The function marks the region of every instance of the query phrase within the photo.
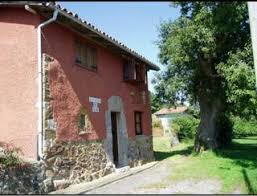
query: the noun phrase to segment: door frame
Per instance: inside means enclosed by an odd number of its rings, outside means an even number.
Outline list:
[[[126,117],[124,112],[122,98],[118,96],[112,96],[108,99],[107,104],[108,102],[108,107],[106,111],[105,112],[106,134],[105,147],[107,155],[107,161],[114,165],[113,162],[113,149],[112,144],[113,146],[112,135],[112,127],[111,116],[111,112],[116,112],[118,113],[117,117],[117,121],[118,141],[119,159],[119,163],[118,167],[123,167],[128,165],[128,144],[129,142],[126,123]]]

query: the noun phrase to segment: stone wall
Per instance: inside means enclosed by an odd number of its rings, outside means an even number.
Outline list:
[[[130,139],[129,140],[128,158],[129,162],[129,166],[132,167],[139,166],[145,163],[150,162],[154,160],[153,149],[152,136],[150,136],[138,135],[134,140]]]
[[[45,159],[46,169],[46,174],[48,183],[52,184],[55,189],[65,188],[71,184],[75,184],[84,181],[90,181],[106,175],[114,171],[114,165],[107,161],[107,157],[104,148],[103,142],[99,141],[78,141],[76,142],[56,142],[52,147],[47,150]]]
[[[90,181],[100,178],[115,171],[115,166],[108,160],[105,148],[104,141],[84,141],[68,142],[60,141],[55,143],[50,147],[49,147],[45,153],[44,162],[37,162],[24,167],[20,167],[7,171],[3,171],[0,177],[0,194],[37,194],[48,193],[55,190],[65,188],[72,184],[76,184],[81,182]],[[130,167],[135,167],[154,160],[152,146],[152,137],[142,136],[136,136],[135,140],[129,139],[128,159]]]
[[[48,146],[52,146],[56,137],[57,124],[55,120],[54,121],[53,110],[51,104],[51,100],[53,99],[51,95],[50,87],[49,82],[49,76],[50,64],[53,60],[53,58],[52,58],[46,54],[43,54],[43,85],[43,89],[42,91],[44,108],[43,109],[43,118],[44,124],[43,122],[44,138],[44,149],[48,147]]]
[[[78,141],[76,142],[57,142],[46,152],[45,161],[46,176],[47,178],[45,181],[47,185],[46,186],[50,191],[58,189],[65,188],[71,184],[76,184],[81,182],[90,181],[97,179],[111,173],[115,171],[115,167],[113,163],[108,160],[106,152],[105,147],[104,141]],[[129,140],[128,158],[130,167],[135,167],[154,160],[152,145],[152,137],[142,136],[137,136],[134,140],[130,139]]]

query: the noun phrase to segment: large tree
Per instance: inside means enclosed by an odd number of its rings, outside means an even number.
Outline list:
[[[215,149],[223,146],[227,144],[231,141],[231,131],[232,127],[228,117],[234,103],[239,98],[229,98],[229,92],[236,93],[232,90],[227,90],[231,87],[230,83],[229,74],[233,72],[233,56],[240,56],[239,52],[249,45],[250,35],[247,6],[245,2],[177,2],[172,5],[180,7],[181,15],[176,21],[165,21],[160,26],[160,34],[158,44],[160,51],[159,57],[162,63],[166,65],[166,70],[157,76],[156,83],[156,87],[157,97],[161,98],[160,102],[174,102],[187,100],[199,103],[200,109],[200,122],[195,141],[195,149],[198,153],[202,149]],[[248,95],[241,95],[243,97]]]

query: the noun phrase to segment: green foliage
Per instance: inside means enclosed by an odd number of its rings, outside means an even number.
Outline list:
[[[226,93],[229,110],[235,115],[249,120],[253,118],[257,119],[256,118],[257,114],[257,95],[255,91],[255,77],[253,61],[252,46],[248,42],[242,50],[238,50],[233,53],[230,53],[230,57],[228,59],[226,63],[221,63],[216,67],[218,67],[218,71],[225,79],[227,87]]]
[[[152,115],[152,124],[153,128],[162,128],[161,120],[159,119],[154,115]]]
[[[234,124],[233,129],[233,136],[237,138],[248,136],[256,136],[257,134],[257,122],[256,120],[250,121],[245,120],[238,117],[234,117],[233,120]]]
[[[189,114],[198,119],[200,118],[200,110],[199,106],[195,105],[190,105],[187,109],[186,113]]]
[[[152,93],[150,93],[151,99],[151,110],[152,114],[158,111],[159,109],[160,111],[161,106],[161,102],[160,104],[158,97],[157,99],[156,94]]]
[[[14,167],[20,164],[22,161],[19,157],[19,153],[21,152],[19,148],[14,147],[6,143],[2,142],[0,143],[0,147],[3,151],[1,152],[0,161],[0,165],[3,169],[8,168]]]
[[[180,140],[189,139],[193,139],[196,133],[198,125],[199,125],[199,120],[190,115],[185,115],[187,116],[182,116],[177,118],[172,121],[172,131],[174,131],[177,135],[179,139]]]
[[[221,63],[226,63],[230,53],[238,49],[242,49],[250,37],[248,19],[248,15],[246,3],[236,2],[227,3],[221,2],[177,2],[175,6],[180,6],[181,10],[181,15],[176,21],[166,21],[160,24],[160,32],[158,44],[160,51],[159,55],[161,62],[167,66],[166,70],[156,76],[156,80],[152,82],[156,84],[156,91],[161,102],[167,103],[179,101],[183,102],[186,99],[197,101],[200,93],[206,95],[222,95],[227,87],[219,83],[224,80],[217,71],[217,65]],[[217,81],[215,87],[213,81]]]

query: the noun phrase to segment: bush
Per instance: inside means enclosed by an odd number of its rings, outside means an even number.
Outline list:
[[[244,120],[238,117],[234,117],[233,120],[234,125],[233,128],[233,137],[241,137],[252,136],[256,136],[257,134],[257,121],[250,121]]]
[[[162,130],[162,127],[161,120],[159,119],[154,115],[152,115],[152,127],[155,128],[161,128]]]
[[[185,115],[187,116],[182,116],[177,118],[172,121],[172,131],[176,133],[178,137],[179,140],[189,139],[193,139],[195,136],[196,132],[199,122],[199,120],[190,115]]]
[[[22,161],[19,157],[18,154],[21,152],[19,148],[16,148],[9,144],[2,142],[0,142],[0,147],[1,151],[0,156],[0,167],[3,169],[15,167],[22,163]]]

